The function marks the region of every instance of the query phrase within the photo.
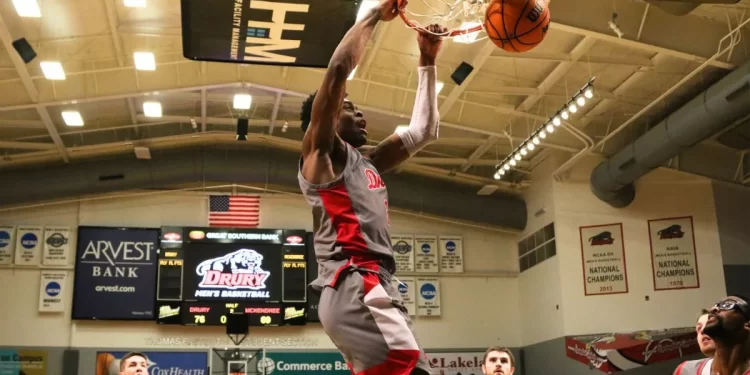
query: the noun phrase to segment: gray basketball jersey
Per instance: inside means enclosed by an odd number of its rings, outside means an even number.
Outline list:
[[[365,262],[378,261],[379,265],[392,274],[396,271],[388,229],[389,225],[387,188],[372,162],[351,146],[346,143],[347,157],[346,165],[340,176],[335,180],[326,184],[312,184],[305,180],[301,173],[302,159],[299,163],[298,178],[301,190],[307,201],[313,208],[315,226],[313,243],[318,264],[318,278],[310,284],[319,292],[325,285],[329,285],[334,281],[339,269],[348,265],[355,265]]]
[[[693,360],[684,362],[680,364],[677,370],[674,375],[701,375],[706,374],[706,370],[710,371],[712,358],[707,359]]]

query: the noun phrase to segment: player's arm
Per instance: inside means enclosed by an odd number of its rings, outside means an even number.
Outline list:
[[[380,4],[373,8],[348,31],[333,53],[322,83],[316,95],[312,105],[310,124],[303,139],[302,154],[305,161],[311,158],[312,170],[319,170],[318,163],[324,168],[330,168],[330,155],[336,144],[341,144],[341,140],[337,139],[335,126],[338,121],[344,98],[347,79],[349,75],[357,65],[374,28],[380,20],[389,21],[398,16],[397,4],[396,0],[381,0]],[[313,161],[322,159],[323,163]]]
[[[435,63],[436,58],[442,43],[442,37],[420,30],[418,37],[419,48],[421,52],[418,69],[418,86],[412,116],[408,129],[401,134],[393,134],[377,145],[369,157],[380,173],[384,173],[396,167],[438,138],[438,131],[440,118],[437,100],[437,73]],[[437,25],[431,25],[427,28],[434,33],[443,34],[447,29]]]

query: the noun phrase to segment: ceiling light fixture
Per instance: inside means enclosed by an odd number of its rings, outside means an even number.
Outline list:
[[[15,8],[17,13],[20,17],[37,18],[41,17],[41,13],[40,8],[36,0],[13,0],[13,4]]]
[[[504,175],[524,157],[531,153],[536,147],[536,145],[540,145],[542,139],[552,135],[556,129],[562,124],[562,119],[567,120],[572,114],[577,113],[579,107],[584,107],[588,99],[592,99],[594,95],[594,76],[568,100],[559,110],[515,148],[502,162],[497,165],[494,177],[497,180],[502,179]]]
[[[39,63],[45,77],[50,80],[65,80],[66,76],[63,67],[59,61],[43,61]]]
[[[162,107],[160,102],[154,101],[148,101],[143,103],[143,107],[144,115],[148,117],[162,117]]]
[[[135,66],[137,70],[141,70],[152,71],[156,70],[155,59],[153,52],[135,52],[134,55]]]
[[[79,127],[84,125],[83,119],[78,111],[63,111],[61,114],[64,121],[66,125],[71,126]]]
[[[250,109],[252,101],[252,96],[248,94],[236,94],[234,95],[233,104],[233,108],[235,109],[246,110]]]

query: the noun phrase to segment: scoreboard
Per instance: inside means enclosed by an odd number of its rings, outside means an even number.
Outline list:
[[[163,227],[161,231],[156,297],[157,307],[156,315],[158,324],[205,325],[225,325],[228,314],[243,312],[248,315],[251,326],[304,325],[307,319],[308,252],[307,233],[301,230],[182,227]]]

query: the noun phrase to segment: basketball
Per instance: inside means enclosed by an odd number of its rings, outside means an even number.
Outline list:
[[[508,52],[526,52],[532,50],[544,40],[550,23],[550,16],[547,0],[493,0],[487,8],[484,25],[488,36],[497,46]]]

